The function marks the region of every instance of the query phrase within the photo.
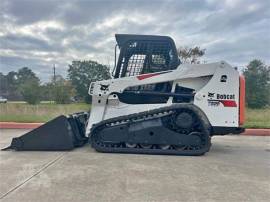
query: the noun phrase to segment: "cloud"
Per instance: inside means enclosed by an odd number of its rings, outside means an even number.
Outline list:
[[[61,6],[60,1],[46,0],[47,1],[25,0],[14,0],[8,1],[6,0],[3,8],[6,15],[14,19],[16,24],[29,24],[43,20],[45,20],[53,18]]]
[[[2,0],[0,7],[0,70],[5,73],[11,70],[16,70],[24,66],[28,66],[38,73],[42,80],[47,82],[50,77],[52,64],[56,64],[58,72],[65,75],[69,64],[74,60],[84,60],[91,59],[112,66],[114,58],[114,33],[153,34],[172,36],[178,46],[193,46],[197,45],[207,49],[204,59],[210,62],[221,60],[226,60],[234,66],[244,66],[254,58],[258,58],[269,64],[270,60],[268,51],[270,43],[269,31],[270,23],[270,4],[268,0],[253,1],[249,0],[206,0],[202,1],[190,0],[179,1],[175,0],[157,0],[153,1],[133,0],[103,0],[97,1],[75,0],[70,1],[52,0],[41,1],[31,0]]]

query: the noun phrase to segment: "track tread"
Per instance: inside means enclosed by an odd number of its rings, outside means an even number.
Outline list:
[[[100,152],[113,153],[126,153],[145,154],[149,154],[180,155],[193,156],[202,155],[209,151],[211,145],[210,130],[210,124],[207,118],[199,108],[192,104],[186,104],[180,103],[182,104],[174,104],[170,106],[138,113],[127,115],[109,119],[102,121],[97,124],[93,125],[89,139],[90,142],[93,148]],[[165,112],[169,113],[174,110],[178,110],[179,109],[188,109],[193,111],[198,117],[201,121],[202,126],[205,134],[206,142],[204,146],[200,149],[188,150],[183,150],[181,151],[173,149],[163,150],[164,149],[154,148],[149,149],[147,148],[142,148],[137,147],[135,148],[119,147],[101,146],[103,145],[96,142],[96,135],[98,135],[97,131],[101,128],[113,123],[118,124],[125,124],[134,122],[139,121],[150,118],[151,119],[159,117],[166,116]]]

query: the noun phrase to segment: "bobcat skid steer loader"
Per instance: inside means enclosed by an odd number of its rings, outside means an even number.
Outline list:
[[[160,154],[191,155],[201,155],[210,150],[212,135],[237,134],[243,132],[245,94],[245,79],[239,75],[238,71],[225,62],[221,62],[205,64],[182,64],[177,55],[177,51],[174,42],[170,37],[162,36],[116,34],[117,45],[120,50],[117,63],[114,70],[112,79],[94,82],[90,84],[89,93],[92,97],[91,113],[79,113],[68,116],[61,116],[22,136],[14,139],[7,149],[24,150],[69,150],[84,145],[87,141],[96,150],[102,152]]]

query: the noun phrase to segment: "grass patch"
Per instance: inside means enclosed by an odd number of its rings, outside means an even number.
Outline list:
[[[270,128],[270,107],[263,109],[247,109],[246,112],[246,116],[245,125],[244,123],[245,128]]]
[[[8,121],[15,122],[46,122],[60,115],[66,115],[71,114],[77,112],[85,111],[89,111],[91,105],[83,103],[65,104],[57,104],[43,103],[36,105],[31,105],[24,103],[10,103],[2,104],[1,102],[0,107],[0,122]]]

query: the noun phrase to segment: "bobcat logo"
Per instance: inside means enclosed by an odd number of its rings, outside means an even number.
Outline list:
[[[208,97],[213,98],[215,94],[216,93],[212,93],[208,92]]]
[[[108,91],[109,89],[109,83],[108,85],[100,84],[101,88],[100,86],[100,90],[104,91]]]

